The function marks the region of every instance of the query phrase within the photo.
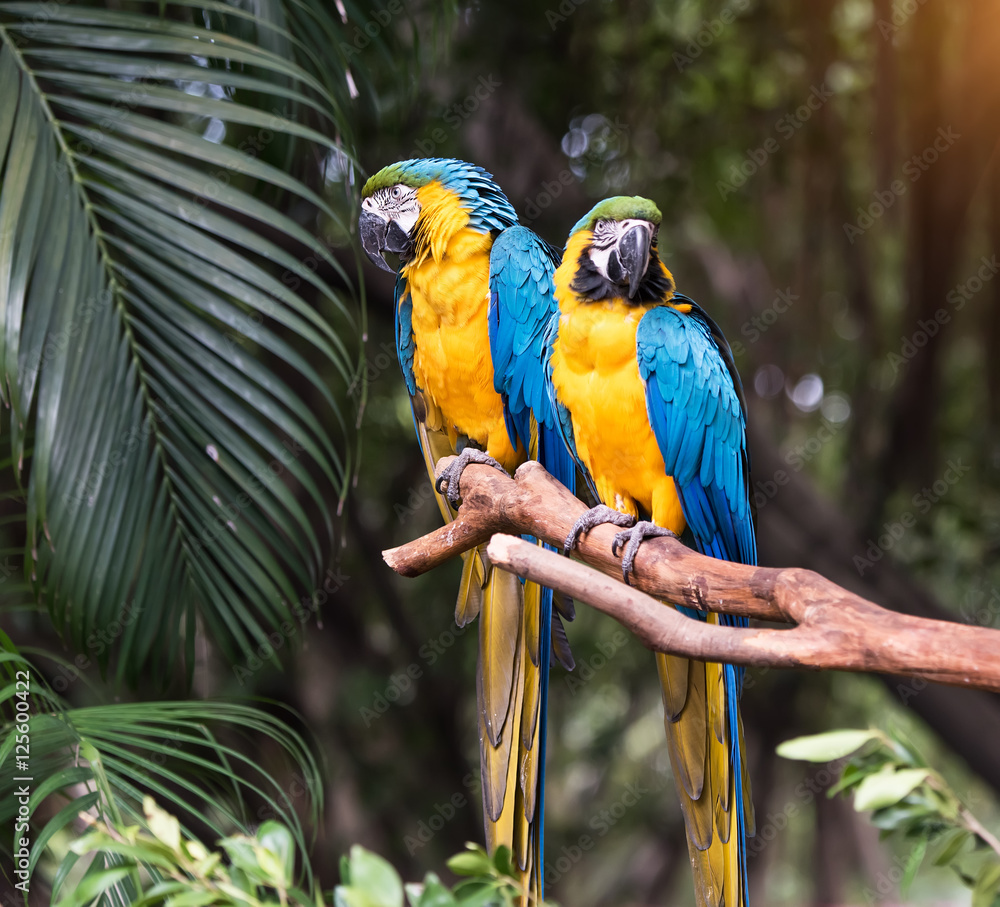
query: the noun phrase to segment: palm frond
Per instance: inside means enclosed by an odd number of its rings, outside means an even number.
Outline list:
[[[332,517],[354,469],[354,418],[343,402],[360,369],[360,341],[351,278],[316,235],[316,217],[344,225],[351,214],[294,176],[306,150],[317,160],[337,159],[346,185],[355,173],[343,140],[350,130],[346,70],[328,60],[323,80],[295,60],[317,54],[289,29],[285,12],[260,21],[237,3],[133,2],[128,11],[76,4],[0,3],[0,324],[0,397],[10,408],[10,451],[26,490],[27,572],[56,625],[79,651],[92,634],[121,620],[126,601],[138,616],[121,635],[120,669],[128,679],[166,673],[183,655],[190,671],[195,624],[199,619],[231,659],[255,647],[290,614],[289,604],[317,587],[332,544]],[[286,6],[298,17],[324,9],[321,3],[292,0]]]
[[[251,831],[264,813],[288,826],[301,854],[308,852],[300,814],[314,823],[323,799],[317,764],[304,740],[286,724],[259,709],[235,702],[186,702],[120,703],[72,709],[49,689],[33,680],[30,693],[35,708],[29,723],[30,752],[26,759],[31,778],[29,807],[35,827],[29,860],[31,872],[58,834],[82,832],[80,813],[87,813],[118,828],[132,824],[144,825],[142,801],[150,793],[178,814],[186,831],[195,823],[217,835]],[[16,792],[22,772],[14,770],[17,727],[9,721],[0,731],[0,820],[12,827],[18,811]],[[227,739],[234,733],[272,741],[284,752],[295,769],[296,783],[288,791],[261,764],[257,753],[221,739],[223,729]],[[28,669],[33,679],[40,675],[20,653],[0,651],[0,665]],[[0,688],[0,712],[8,712],[15,684]],[[58,884],[72,868],[77,856],[69,853],[55,877]],[[263,805],[255,816],[247,815],[247,797]],[[306,795],[302,802],[295,802],[295,792]],[[43,814],[44,825],[34,821]]]

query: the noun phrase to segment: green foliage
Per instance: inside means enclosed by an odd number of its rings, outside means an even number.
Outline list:
[[[862,730],[839,730],[785,741],[776,752],[786,758],[817,762],[849,758],[844,765],[839,781],[830,788],[827,795],[853,792],[856,812],[871,812],[871,822],[880,829],[880,838],[895,834],[913,844],[901,884],[904,894],[930,851],[934,865],[950,867],[973,893],[972,907],[996,907],[1000,902],[1000,840],[975,817],[940,774],[928,765],[909,740],[900,731]]]
[[[878,735],[877,731],[843,730],[789,740],[777,747],[777,755],[789,759],[818,762],[825,762],[844,757],[855,751],[870,740],[875,739]]]
[[[312,897],[294,883],[294,837],[287,827],[276,821],[264,822],[254,835],[232,835],[219,840],[220,850],[211,852],[199,841],[183,834],[178,819],[159,808],[150,796],[143,801],[144,824],[120,826],[99,822],[69,847],[76,858],[94,857],[82,881],[56,892],[56,907],[84,907],[98,902],[116,888],[126,887],[130,904],[151,907],[155,905],[252,905],[279,904],[315,905],[323,903],[317,894]]]
[[[465,852],[455,855],[447,861],[447,866],[455,874],[465,878],[450,890],[434,872],[427,873],[422,883],[409,883],[404,886],[394,868],[386,860],[356,845],[341,862],[342,883],[334,891],[334,907],[403,907],[403,891],[410,907],[513,907],[518,898],[530,899],[531,895],[521,887],[508,848],[501,846],[492,857],[479,845],[467,843]]]
[[[231,905],[235,907],[280,904],[284,907],[318,907],[332,902],[314,888],[311,892],[294,884],[294,839],[288,828],[276,820],[263,823],[254,835],[232,835],[218,840],[219,850],[210,851],[198,840],[185,834],[177,819],[157,806],[150,796],[143,801],[144,825],[123,826],[100,822],[69,847],[77,858],[94,857],[83,880],[63,892],[55,907],[89,907],[113,887],[131,884],[130,903],[139,907],[162,905]],[[355,844],[341,862],[342,883],[332,893],[333,907],[404,907],[404,894],[409,907],[512,907],[521,893],[506,847],[499,849],[492,859],[480,846],[469,844],[467,850],[448,861],[450,870],[466,878],[450,889],[434,873],[427,873],[422,883],[405,884],[387,860]]]
[[[341,99],[298,63],[305,51],[281,3],[265,3],[260,18],[233,3],[185,1],[165,9],[151,0],[120,9],[77,4],[0,3],[0,276],[0,397],[8,408],[11,461],[23,490],[25,572],[58,628],[79,652],[93,635],[123,620],[123,602],[139,615],[121,633],[119,671],[132,683],[150,669],[165,679],[182,656],[192,671],[194,624],[200,619],[233,661],[294,614],[290,605],[317,588],[333,540],[329,503],[343,497],[354,467],[353,416],[345,411],[346,390],[358,377],[360,342],[351,278],[316,233],[284,212],[284,197],[345,230],[352,210],[338,210],[295,175],[295,148],[335,163],[343,177],[354,163],[335,136],[348,128]],[[327,16],[324,3],[294,3],[297,17]],[[345,68],[330,60],[326,68],[344,84]]]
[[[428,872],[422,883],[403,884],[397,872],[386,860],[356,845],[341,862],[342,883],[334,891],[334,907],[403,907],[404,889],[409,907],[512,907],[519,897],[530,898],[530,894],[521,887],[507,847],[500,847],[492,857],[479,845],[468,843],[466,851],[447,860],[447,867],[455,874],[466,878],[451,889],[444,885],[435,873]]]
[[[232,702],[173,702],[129,703],[73,708],[41,683],[33,685],[30,694],[36,706],[27,727],[33,783],[28,804],[32,816],[46,803],[47,823],[32,834],[29,867],[32,872],[59,837],[69,834],[80,816],[94,809],[110,827],[122,830],[132,822],[143,822],[142,797],[150,791],[184,816],[187,824],[198,823],[221,835],[233,829],[248,829],[252,823],[246,813],[246,799],[253,798],[284,823],[289,847],[306,853],[306,836],[299,816],[278,780],[248,754],[249,748],[232,739],[232,728],[273,741],[298,769],[312,795],[305,812],[313,824],[323,799],[318,767],[306,743],[285,724],[258,709]],[[24,743],[13,720],[0,727],[0,822],[12,827],[18,810],[14,764],[15,742]],[[72,851],[63,858],[56,874],[57,884],[71,873],[78,857]],[[0,653],[0,664],[32,669],[31,663],[16,653]],[[13,683],[0,692],[0,708],[16,695]]]
[[[334,892],[335,904],[339,907],[403,907],[404,887],[398,874],[386,860],[356,845],[351,849],[350,856],[341,859],[341,875],[342,883]]]

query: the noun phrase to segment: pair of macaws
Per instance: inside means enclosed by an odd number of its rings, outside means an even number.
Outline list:
[[[517,221],[516,213],[489,173],[474,165],[451,159],[419,159],[392,164],[375,174],[364,187],[359,229],[364,249],[375,264],[395,274],[396,344],[420,443],[432,481],[439,458],[460,454],[435,483],[443,516],[450,521],[459,505],[459,476],[469,462],[486,462],[510,472],[532,457],[573,491],[578,470],[600,504],[581,517],[564,546],[570,551],[581,533],[605,521],[625,528],[615,536],[626,583],[640,542],[652,535],[681,535],[701,553],[732,561],[755,564],[756,549],[748,491],[745,401],[729,347],[719,328],[696,303],[674,291],[674,279],[656,253],[660,210],[639,196],[603,200],[573,227],[562,254]],[[460,627],[480,616],[477,685],[484,812],[488,847],[509,846],[530,896],[542,898],[545,723],[550,656],[573,666],[559,614],[572,620],[572,605],[549,591],[492,568],[483,549],[467,552],[455,617]],[[734,907],[747,904],[746,839],[754,833],[739,706],[742,670],[657,654],[668,748],[686,826],[698,905]],[[744,620],[683,609],[692,618],[739,626]],[[399,255],[398,269],[386,264],[386,252]]]

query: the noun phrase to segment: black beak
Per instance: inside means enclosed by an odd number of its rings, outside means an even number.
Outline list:
[[[384,260],[385,243],[388,226],[388,222],[377,215],[363,210],[358,220],[362,246],[367,256],[377,267],[394,274],[397,272]]]
[[[637,224],[622,235],[617,246],[616,253],[621,265],[623,276],[627,276],[629,289],[628,295],[631,300],[635,295],[648,267],[652,236],[651,228],[643,224]]]

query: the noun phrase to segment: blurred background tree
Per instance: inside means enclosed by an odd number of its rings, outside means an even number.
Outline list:
[[[298,62],[326,88],[343,155],[271,144],[264,158],[298,175],[344,221],[344,228],[294,195],[254,184],[246,189],[329,243],[331,260],[315,257],[315,276],[339,295],[358,260],[350,228],[361,173],[410,156],[460,156],[490,169],[525,221],[557,245],[595,199],[624,192],[652,197],[664,213],[659,247],[679,286],[718,319],[734,347],[748,393],[761,563],[806,566],[890,608],[995,627],[1000,615],[1000,366],[991,351],[1000,343],[1000,166],[994,154],[1000,129],[1000,5],[994,1],[828,0],[814,4],[564,0],[461,4],[443,15],[439,6],[390,0],[370,6],[315,1],[335,26],[292,30],[308,50]],[[474,712],[474,646],[451,621],[458,566],[408,582],[391,574],[378,553],[439,524],[416,444],[393,348],[391,281],[366,265],[363,381],[348,382],[320,357],[315,366],[346,408],[361,415],[359,468],[344,471],[342,532],[324,548],[314,578],[324,603],[296,634],[277,634],[276,665],[260,643],[234,655],[208,627],[196,637],[193,683],[197,696],[262,697],[296,708],[325,760],[325,807],[310,854],[324,889],[337,882],[337,858],[356,842],[388,857],[407,878],[419,877],[481,834]],[[779,905],[892,902],[909,855],[905,840],[884,849],[846,801],[821,796],[833,773],[776,759],[774,746],[790,737],[834,727],[897,724],[913,736],[970,807],[995,828],[1000,777],[1000,705],[996,696],[868,677],[760,672],[749,674],[744,709],[758,823],[749,872],[756,902]],[[569,631],[578,669],[552,675],[546,872],[551,896],[566,905],[688,903],[691,892],[682,822],[672,791],[651,656],[615,625],[583,608]],[[275,744],[257,737],[253,751],[307,822],[317,790],[313,777],[284,769]],[[61,646],[44,616],[4,608],[3,625],[22,646]],[[923,873],[906,895],[912,903],[940,903],[959,896],[945,869]],[[285,378],[313,413],[329,413],[320,388],[295,374]],[[250,821],[272,818],[275,806],[250,796]],[[244,152],[245,133],[231,128],[215,142]],[[161,687],[140,673],[135,697],[151,699]],[[272,238],[301,263],[308,255],[291,238]],[[66,695],[80,705],[94,695],[76,682]],[[69,632],[64,654],[89,650]],[[301,293],[323,313],[322,290]],[[260,23],[276,5],[254,4]],[[158,108],[151,116],[173,123],[177,115]],[[341,488],[326,491],[332,514]],[[188,5],[166,5],[182,21]]]

